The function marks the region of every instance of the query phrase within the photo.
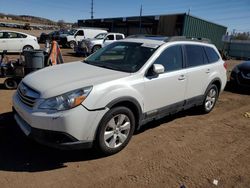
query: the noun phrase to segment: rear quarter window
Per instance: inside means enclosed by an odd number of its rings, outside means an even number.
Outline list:
[[[213,63],[218,61],[220,58],[219,56],[213,48],[209,47],[204,47],[205,51],[209,61],[209,63]]]
[[[193,67],[203,65],[208,63],[208,60],[204,51],[203,47],[199,45],[185,45],[186,56],[187,60],[187,67]]]

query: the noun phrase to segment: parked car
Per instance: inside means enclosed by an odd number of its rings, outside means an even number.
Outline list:
[[[4,30],[0,30],[0,52],[2,52],[5,50],[7,50],[9,52],[22,52],[25,50],[40,49],[40,47],[38,43],[37,38],[34,36],[19,32],[13,31]]]
[[[84,39],[78,43],[78,44],[74,49],[74,50],[76,53],[77,54],[90,54],[95,52],[101,48],[109,44],[110,44],[115,41],[120,40],[125,38],[124,34],[120,33],[100,33],[92,39]]]
[[[230,82],[234,85],[232,86],[241,87],[246,87],[250,88],[250,61],[245,61],[235,66],[231,73],[230,80]]]
[[[52,40],[56,40],[58,42],[60,41],[60,37],[66,36],[67,35],[69,31],[67,30],[55,30],[57,31],[53,31],[47,34],[48,33],[41,33],[40,37],[39,38],[39,42],[41,43],[45,43],[47,41],[51,42]]]
[[[148,122],[182,110],[197,106],[203,113],[209,113],[214,107],[220,93],[224,89],[227,80],[225,64],[215,46],[202,41],[176,40],[159,41],[150,39],[132,38],[115,42],[102,48],[82,62],[69,63],[43,69],[27,76],[22,81],[13,97],[13,103],[16,121],[25,134],[40,142],[54,147],[69,148],[77,148],[92,147],[94,143],[100,151],[106,154],[113,154],[123,149],[128,143],[135,130]]]
[[[103,33],[107,33],[107,31],[102,29],[92,28],[80,28],[78,29],[73,29],[69,32],[67,36],[60,37],[60,44],[64,47],[69,47],[73,49],[74,49],[78,42],[79,42],[84,39],[90,38],[94,38],[97,34]]]

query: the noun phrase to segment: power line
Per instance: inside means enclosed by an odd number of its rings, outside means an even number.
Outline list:
[[[95,18],[94,17],[94,13],[93,8],[94,10],[93,5],[93,0],[91,0],[91,13],[90,11],[91,15],[91,19]]]

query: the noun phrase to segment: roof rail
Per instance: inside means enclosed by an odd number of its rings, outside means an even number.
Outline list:
[[[171,37],[169,37],[163,41],[165,42],[180,41],[193,41],[198,42],[211,43],[211,40],[206,38],[199,37],[195,37],[179,36],[175,36]]]

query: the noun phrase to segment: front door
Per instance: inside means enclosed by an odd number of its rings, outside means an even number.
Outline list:
[[[5,32],[0,32],[0,52],[5,51],[3,50],[8,50],[8,44],[6,40],[7,38],[7,33]]]
[[[187,81],[186,76],[186,71],[183,67],[183,59],[182,46],[178,45],[174,45],[176,46],[171,46],[166,48],[156,60],[153,64],[160,64],[164,66],[165,72],[156,76],[150,74],[150,68],[144,79],[145,86],[144,101],[144,112],[149,113],[147,114],[165,112],[169,110],[169,108],[178,108],[184,104],[184,100],[186,88]]]

